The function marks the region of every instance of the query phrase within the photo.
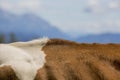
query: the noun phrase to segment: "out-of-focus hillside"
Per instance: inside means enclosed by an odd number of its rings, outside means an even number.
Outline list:
[[[91,35],[85,36],[77,38],[76,41],[81,42],[94,43],[120,43],[120,34],[114,34],[109,33],[105,34],[93,35]]]
[[[7,11],[5,11],[1,9],[0,10],[0,43],[3,42],[7,42],[22,41],[26,41],[36,38],[46,37],[53,38],[61,38],[75,41],[80,42],[95,43],[95,42],[98,43],[120,43],[120,34],[113,34],[111,33],[95,35],[95,34],[90,35],[81,37],[78,36],[78,38],[73,38],[73,36],[68,36],[70,35],[61,31],[61,30],[54,26],[49,23],[43,19],[33,14],[27,13],[29,14],[17,15],[13,14]]]
[[[2,37],[4,35],[7,41],[5,42],[9,42],[10,41],[9,37],[10,38],[9,36],[11,33],[15,35],[13,36],[16,36],[16,39],[19,40],[24,41],[34,39],[32,38],[47,37],[45,36],[52,38],[56,37],[57,38],[64,38],[68,37],[65,33],[61,31],[57,28],[49,23],[43,19],[33,14],[29,14],[28,12],[28,14],[20,15],[10,14],[12,13],[2,10],[0,10],[0,33]]]

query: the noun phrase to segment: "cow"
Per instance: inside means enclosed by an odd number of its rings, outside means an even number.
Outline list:
[[[35,67],[36,75],[35,73],[33,74],[30,68],[31,73],[34,75],[34,79],[33,77],[30,79],[37,80],[120,80],[120,44],[115,44],[111,43],[107,44],[101,44],[95,43],[91,44],[85,43],[79,43],[71,41],[60,39],[54,39],[42,38],[44,39],[39,39],[26,42],[18,42],[7,44],[5,44],[5,45],[20,49],[21,50],[17,52],[21,52],[20,55],[23,52],[31,57],[30,59],[33,61],[34,65],[39,65],[36,69]],[[0,68],[0,80],[22,80],[22,77],[27,76],[25,77],[29,77],[29,75],[25,74],[21,75],[21,77],[18,76],[19,71],[18,73],[11,65],[4,65],[0,64],[2,65]],[[24,65],[21,67],[23,72],[24,72],[24,68],[28,68]],[[18,53],[14,55],[18,56]],[[19,67],[19,63],[18,61],[18,65]],[[0,62],[1,64],[1,60]]]

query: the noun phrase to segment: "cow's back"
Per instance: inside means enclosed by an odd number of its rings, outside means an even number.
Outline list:
[[[65,40],[57,39],[51,39],[46,43],[45,43],[44,47],[36,50],[38,51],[42,49],[42,50],[46,56],[45,58],[46,64],[45,62],[44,66],[39,69],[37,74],[35,78],[35,80],[120,80],[120,44],[97,44],[95,43],[93,44],[77,43]],[[22,49],[28,49],[29,51],[29,48],[26,48],[16,45],[13,46],[17,46]],[[32,47],[35,49],[36,43],[34,46],[33,44],[29,46]],[[38,46],[37,48],[39,48]]]
[[[46,63],[44,67],[45,68],[40,69],[38,74],[36,78],[36,80],[120,80],[120,45],[118,44],[87,44],[81,43],[81,44],[68,41],[64,40],[56,39],[52,39],[45,45],[47,46],[44,46],[43,50],[47,56],[46,57]]]

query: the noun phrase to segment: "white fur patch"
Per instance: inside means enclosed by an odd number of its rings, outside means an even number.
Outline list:
[[[0,64],[3,65],[11,65],[11,66],[14,70],[17,76],[20,80],[34,80],[35,76],[36,76],[37,72],[38,69],[42,68],[46,61],[45,58],[46,55],[45,54],[43,50],[42,52],[42,47],[45,46],[45,45],[48,41],[50,39],[46,38],[42,38],[44,39],[39,39],[31,41],[25,42],[19,42],[8,44],[10,45],[5,44],[1,44],[0,47]],[[13,47],[14,46],[16,47]]]
[[[42,49],[49,40],[48,38],[41,38],[43,39],[38,39],[26,42],[17,42],[9,44],[17,47],[18,47],[22,49],[31,55],[35,61],[38,66],[38,68],[42,68],[46,61],[45,58],[46,54],[45,54],[43,50],[42,52]]]
[[[0,63],[1,65],[0,66],[9,65],[10,65],[15,72],[19,79],[22,80],[33,80],[34,78],[33,77],[35,76],[37,68],[36,69],[36,65],[32,57],[32,56],[29,55],[29,54],[22,50],[18,48],[11,46],[3,44],[1,44],[0,47]],[[26,75],[28,76],[25,76]]]

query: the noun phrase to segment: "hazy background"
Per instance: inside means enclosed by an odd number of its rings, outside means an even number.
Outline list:
[[[104,43],[120,43],[120,0],[0,0],[0,42],[6,42],[21,41],[25,41],[30,40],[36,38],[44,37],[57,38],[62,38],[75,41],[82,42],[87,42],[91,43],[95,42]]]

